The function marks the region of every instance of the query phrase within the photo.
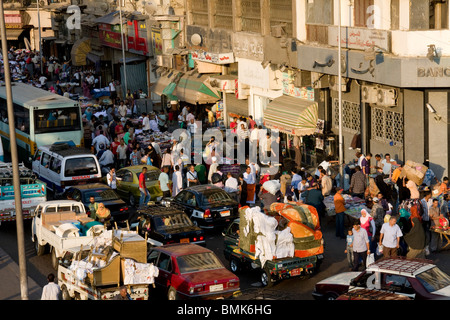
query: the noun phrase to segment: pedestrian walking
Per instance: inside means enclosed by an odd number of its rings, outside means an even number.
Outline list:
[[[61,290],[60,286],[56,283],[55,282],[55,276],[52,272],[47,276],[48,284],[43,287],[42,295],[41,296],[41,300],[61,300]]]
[[[139,204],[140,206],[141,207],[149,202],[151,197],[150,196],[148,189],[147,191],[146,183],[146,179],[147,167],[143,167],[141,172],[139,176],[139,190],[141,195]]]
[[[400,239],[403,235],[400,228],[397,224],[397,220],[395,216],[391,216],[388,222],[384,223],[380,231],[380,235],[379,246],[382,246],[383,250],[383,257],[396,257],[398,254],[398,250],[400,246]]]
[[[164,198],[170,197],[171,193],[170,192],[170,181],[168,173],[169,169],[167,166],[165,166],[159,176],[158,180],[160,189],[161,189]]]
[[[336,217],[336,237],[343,239],[345,238],[344,227],[345,229],[344,224],[345,212],[347,209],[345,206],[345,200],[342,195],[343,189],[343,188],[338,187],[334,196],[334,202]]]
[[[352,270],[353,268],[354,255],[353,252],[353,242],[354,240],[352,228],[349,228],[347,233],[346,240],[346,248],[344,252],[347,256],[347,261],[350,269]]]
[[[183,188],[183,178],[179,165],[175,165],[175,171],[173,172],[172,179],[172,196],[175,197]]]
[[[361,227],[359,220],[355,220],[352,231],[353,235],[353,242],[352,246],[353,250],[353,267],[352,271],[358,271],[361,260],[365,270],[366,264],[366,260],[369,253],[370,255],[370,246],[369,239],[367,233],[365,229]]]

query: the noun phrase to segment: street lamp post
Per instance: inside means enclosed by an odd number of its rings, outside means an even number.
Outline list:
[[[6,29],[4,15],[3,0],[0,0],[0,26],[2,50],[4,71],[4,75],[7,101],[7,110],[9,129],[11,155],[12,161],[13,177],[14,197],[15,201],[16,221],[18,248],[21,293],[22,300],[28,300],[28,291],[25,250],[24,241],[22,205],[21,196],[21,191],[17,148],[15,127],[11,81],[10,66],[8,56]]]
[[[43,73],[43,67],[42,56],[43,58],[42,51],[42,44],[41,29],[40,16],[39,1],[41,0],[38,0],[36,1],[37,5],[37,11],[38,23],[39,41],[39,50],[40,62],[41,76]]]
[[[338,90],[339,112],[339,163],[340,183],[340,187],[343,188],[344,177],[343,156],[343,143],[342,120],[342,87],[341,89],[342,83],[342,61],[341,32],[341,0],[339,0],[338,3],[339,8],[338,9]]]

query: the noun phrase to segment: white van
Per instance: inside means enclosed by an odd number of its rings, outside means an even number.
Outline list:
[[[37,150],[32,160],[32,170],[39,178],[47,184],[47,189],[56,197],[62,195],[66,189],[73,185],[83,184],[95,182],[100,182],[101,178],[101,168],[96,156],[90,153],[88,150],[70,145],[66,143],[57,143],[57,144],[41,146]]]

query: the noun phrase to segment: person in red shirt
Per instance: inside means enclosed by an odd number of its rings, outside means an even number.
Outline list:
[[[142,170],[142,171],[139,176],[139,189],[141,194],[140,199],[140,207],[141,207],[145,204],[147,204],[150,200],[150,195],[148,190],[146,187],[146,183],[145,178],[146,180],[147,167],[143,167]]]

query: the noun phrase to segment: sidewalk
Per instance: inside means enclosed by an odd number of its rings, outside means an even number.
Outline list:
[[[0,300],[22,300],[21,292],[20,275],[19,265],[3,250],[0,247]],[[42,292],[42,288],[34,281],[28,276],[27,286],[28,284],[28,300],[40,300]]]

